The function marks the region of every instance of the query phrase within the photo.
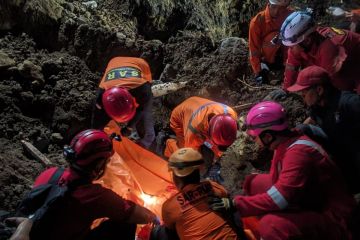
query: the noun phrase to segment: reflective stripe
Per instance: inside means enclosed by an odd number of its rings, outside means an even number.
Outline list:
[[[288,206],[288,202],[287,201],[283,196],[278,190],[275,186],[272,186],[267,192],[267,194],[271,197],[274,202],[280,209],[284,209]]]
[[[192,122],[195,117],[206,107],[210,105],[217,104],[221,105],[223,108],[224,114],[228,114],[228,106],[224,104],[215,102],[210,102],[205,104],[200,107],[194,112],[189,120],[188,125],[188,129],[195,134],[196,134],[200,137],[204,137],[202,136],[201,136],[199,131],[192,126]]]
[[[326,152],[323,149],[323,148],[314,142],[306,140],[298,140],[296,141],[287,148],[289,149],[295,145],[305,145],[311,147],[319,152],[321,155],[326,156],[327,156]]]
[[[296,71],[298,71],[299,67],[298,67],[288,64],[285,65],[285,70]]]

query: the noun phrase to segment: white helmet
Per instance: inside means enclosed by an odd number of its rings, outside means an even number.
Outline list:
[[[310,13],[305,11],[297,11],[299,12],[294,12],[287,17],[283,23],[280,32],[280,38],[282,39],[282,43],[286,46],[293,46],[303,41],[307,35],[308,36],[311,33],[315,31],[315,23]]]
[[[270,4],[282,6],[288,6],[290,2],[290,0],[269,0]]]

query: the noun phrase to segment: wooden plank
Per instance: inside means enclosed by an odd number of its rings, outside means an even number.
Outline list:
[[[154,97],[159,97],[176,91],[186,86],[187,82],[180,82],[176,83],[172,82],[167,82],[169,83],[165,83],[154,85],[152,86],[152,90]]]
[[[43,163],[46,167],[53,166],[55,165],[43,154],[34,146],[29,142],[24,140],[21,140],[21,142],[23,146],[34,158]]]
[[[239,112],[240,111],[246,110],[252,107],[255,103],[244,103],[246,104],[237,105],[232,107],[235,111]]]

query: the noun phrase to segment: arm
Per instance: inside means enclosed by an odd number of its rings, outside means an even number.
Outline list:
[[[11,237],[10,240],[29,240],[30,238],[30,233],[33,223],[34,222],[30,219],[26,218],[18,218],[18,220],[21,220],[17,228]]]
[[[102,98],[103,94],[105,91],[104,89],[100,88],[99,88],[96,93],[96,97],[95,104],[98,109],[102,109],[103,105],[102,102]]]
[[[139,105],[136,110],[136,113],[134,117],[128,122],[127,126],[134,128],[143,115],[144,109],[145,109],[145,105],[151,102],[152,96],[151,85],[150,83],[146,83],[136,88],[129,91],[134,98],[135,96],[136,101]]]
[[[234,199],[235,206],[242,216],[256,216],[275,211],[279,211],[288,208],[289,204],[296,202],[298,198],[304,190],[303,189],[308,178],[308,170],[312,168],[308,165],[310,159],[308,154],[300,149],[296,150],[297,147],[295,146],[285,154],[283,161],[283,168],[276,183],[271,186],[266,192],[252,196],[236,196]],[[316,154],[315,157],[319,157]]]
[[[286,89],[294,84],[295,84],[299,71],[300,68],[302,64],[301,63],[301,58],[295,54],[291,48],[289,48],[288,51],[288,56],[285,67],[284,76],[283,89],[286,90]]]
[[[183,121],[182,112],[181,114],[182,109],[180,107],[181,105],[177,107],[172,111],[170,119],[170,127],[174,133],[175,133],[179,148],[184,146],[184,136]]]
[[[128,219],[126,221],[127,223],[144,224],[150,223],[155,221],[157,217],[154,213],[147,209],[139,205],[135,205],[132,213]]]
[[[259,23],[258,18],[260,17],[256,16],[251,20],[249,30],[249,47],[250,63],[255,74],[256,76],[261,70],[261,65],[260,67],[261,57],[261,50],[262,42],[260,29],[258,25]]]

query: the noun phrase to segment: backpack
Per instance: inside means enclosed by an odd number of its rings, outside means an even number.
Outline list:
[[[33,220],[33,224],[32,228],[31,233],[36,232],[40,232],[36,230],[41,228],[42,223],[45,223],[47,218],[52,215],[53,212],[60,208],[66,203],[66,199],[70,189],[68,185],[58,185],[58,182],[64,171],[64,168],[58,168],[55,172],[51,177],[48,183],[40,185],[32,189],[26,196],[20,204],[17,211],[17,216],[24,216],[29,217]]]

